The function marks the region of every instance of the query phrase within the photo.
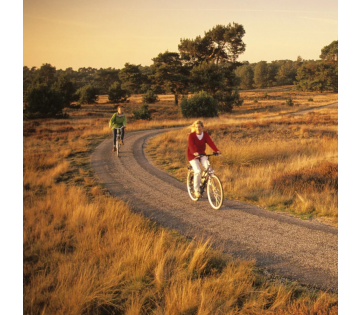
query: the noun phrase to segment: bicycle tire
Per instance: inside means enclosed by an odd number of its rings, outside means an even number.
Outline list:
[[[117,157],[119,157],[120,147],[121,146],[119,142],[119,140],[117,140],[116,143],[116,147]]]
[[[197,201],[199,199],[195,196],[194,185],[194,172],[191,170],[192,171],[188,171],[187,178],[187,189],[190,197],[193,201]]]
[[[224,197],[223,188],[220,179],[214,174],[209,177],[207,185],[207,193],[209,202],[212,207],[216,210],[217,210],[222,206]]]

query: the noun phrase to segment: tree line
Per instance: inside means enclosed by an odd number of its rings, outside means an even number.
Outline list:
[[[326,90],[338,92],[338,41],[335,41],[321,49],[320,60],[303,60],[299,55],[296,61],[286,60],[277,60],[270,63],[263,61],[251,64],[246,62],[235,70],[236,75],[241,78],[240,89],[264,88],[268,87],[284,85],[296,85],[298,90],[307,91],[318,91],[322,92]]]
[[[107,94],[110,102],[120,103],[127,102],[129,97],[133,94],[144,94],[143,101],[148,103],[155,102],[158,94],[170,93],[174,95],[174,104],[178,105],[180,100],[184,103],[181,108],[190,104],[187,100],[188,93],[201,94],[205,99],[212,98],[216,104],[215,114],[219,112],[231,112],[234,106],[241,105],[242,101],[239,96],[239,90],[253,88],[296,83],[299,89],[316,90],[332,89],[337,92],[337,40],[336,44],[336,59],[333,55],[335,51],[335,41],[322,49],[321,61],[305,61],[300,58],[295,62],[287,60],[283,61],[276,61],[269,64],[263,61],[253,64],[247,62],[241,63],[236,60],[245,50],[245,45],[242,39],[245,34],[243,26],[236,23],[225,25],[218,25],[194,39],[181,38],[178,47],[178,52],[165,51],[152,59],[153,65],[145,66],[126,63],[122,69],[110,68],[80,68],[76,71],[71,68],[60,70],[49,64],[43,64],[40,68],[23,66],[23,88],[25,109],[24,113],[26,117],[32,118],[45,117],[63,117],[63,109],[67,107],[79,107],[83,104],[96,102],[99,94]]]

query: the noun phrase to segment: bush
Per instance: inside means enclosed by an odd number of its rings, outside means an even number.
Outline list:
[[[108,98],[110,102],[115,102],[115,103],[119,102],[121,103],[128,102],[127,98],[131,96],[130,92],[127,90],[121,88],[121,83],[117,81],[110,86],[108,94]]]
[[[256,98],[252,101],[255,103],[259,102],[258,101]]]
[[[137,111],[133,111],[133,117],[135,120],[139,120],[141,119],[146,120],[150,120],[151,118],[151,113],[148,108],[148,106],[149,105],[145,104]]]
[[[241,106],[243,102],[243,99],[241,99],[237,90],[236,90],[231,93],[227,92],[216,92],[214,96],[215,99],[218,103],[219,112],[224,113],[231,113],[234,106]]]
[[[152,104],[159,101],[159,100],[158,96],[153,92],[155,91],[149,90],[142,96],[142,100],[143,104],[149,103],[147,104]]]
[[[313,98],[308,98],[308,101],[313,101]]]
[[[295,105],[294,104],[291,98],[288,98],[286,101],[286,105],[291,106]]]
[[[54,117],[63,118],[67,116],[62,113],[62,111],[66,104],[66,101],[62,93],[49,87],[49,86],[45,83],[30,87],[26,94],[25,99],[25,110],[24,117],[33,119],[38,118],[49,118]]]
[[[98,96],[99,92],[97,88],[94,87],[90,84],[88,84],[78,89],[75,94],[78,96],[78,100],[79,104],[89,104],[96,103],[97,99],[98,101]]]
[[[195,93],[193,97],[189,98],[185,97],[181,102],[180,107],[182,115],[186,118],[203,117],[214,117],[218,116],[219,107],[217,101],[209,94],[203,91],[199,92],[200,93]]]

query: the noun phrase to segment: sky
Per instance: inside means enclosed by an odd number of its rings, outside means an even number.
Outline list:
[[[106,68],[123,68],[126,62],[148,66],[152,64],[152,58],[165,51],[178,52],[178,45],[181,38],[193,39],[219,24],[224,25],[234,22],[242,24],[246,32],[243,40],[246,45],[246,52],[238,57],[240,61],[258,62],[262,60],[269,62],[283,59],[296,60],[299,55],[304,59],[318,59],[322,48],[338,38],[338,0],[240,0],[184,0],[180,1],[156,0],[134,0],[130,1],[118,0],[23,0],[23,66],[38,67],[47,62],[59,69],[71,67],[75,70],[81,67]]]

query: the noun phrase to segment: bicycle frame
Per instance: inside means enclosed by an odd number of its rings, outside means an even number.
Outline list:
[[[203,170],[201,174],[200,186],[200,190],[202,194],[204,191],[210,176],[210,172],[214,173],[215,172],[211,169],[211,165],[210,160],[209,158],[208,161],[209,165],[208,165],[207,169]],[[211,156],[217,156],[220,154],[214,153],[212,154],[206,155],[199,155],[199,157],[198,159],[200,160],[202,156],[207,156],[208,158]]]
[[[116,148],[117,156],[119,156],[120,146],[121,146],[120,141],[121,132],[120,131],[126,126],[123,126],[119,128],[114,128],[116,131]]]
[[[212,170],[210,161],[208,161],[209,164],[207,168],[202,172],[200,180],[200,194],[202,195],[206,189],[209,202],[212,207],[217,210],[220,208],[223,202],[223,197],[224,197],[222,185],[220,179],[215,175],[213,170]],[[188,192],[192,201],[196,201],[200,198],[194,195],[194,189],[193,184],[194,174],[192,166],[188,166],[187,185]],[[204,156],[209,157],[215,155],[220,155],[214,152],[214,153],[210,155],[201,155],[197,157],[198,159]]]

